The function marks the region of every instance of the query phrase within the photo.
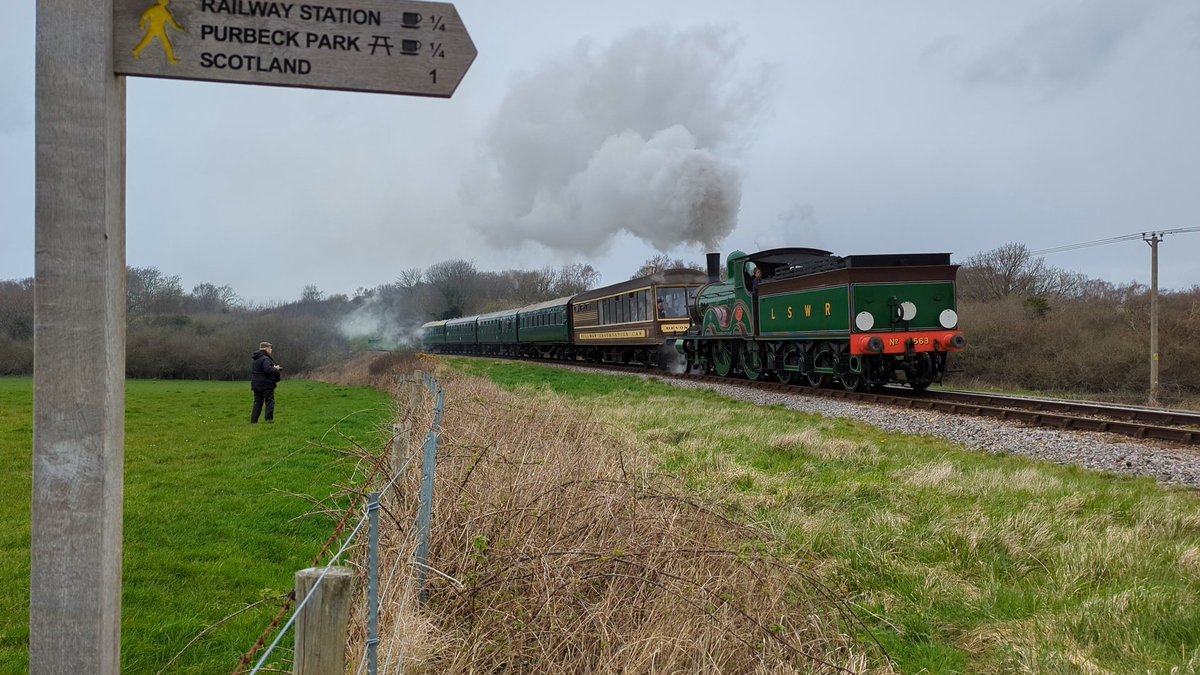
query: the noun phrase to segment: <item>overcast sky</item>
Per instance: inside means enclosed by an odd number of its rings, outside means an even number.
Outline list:
[[[722,252],[785,246],[821,247],[839,254],[950,251],[957,260],[1016,240],[1036,249],[1142,231],[1200,226],[1200,5],[1192,0],[1046,0],[991,2],[622,2],[465,0],[455,3],[480,53],[451,100],[132,78],[128,81],[127,263],[180,275],[186,289],[203,282],[228,285],[255,301],[294,300],[307,283],[333,294],[395,281],[400,270],[463,257],[485,270],[590,261],[609,284],[626,278],[657,247],[694,260],[717,238]],[[0,30],[0,279],[32,276],[34,223],[34,1],[7,0]],[[1116,282],[1149,280],[1149,247],[1133,241],[1046,257],[1048,263]],[[1161,248],[1160,282],[1171,289],[1200,284],[1200,232],[1169,237]]]

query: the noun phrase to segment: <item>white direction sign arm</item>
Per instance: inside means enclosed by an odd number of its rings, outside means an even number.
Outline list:
[[[478,53],[453,4],[432,2],[393,2],[389,0],[340,0],[317,2],[282,0],[113,0],[114,72],[123,75],[387,93],[450,98]]]

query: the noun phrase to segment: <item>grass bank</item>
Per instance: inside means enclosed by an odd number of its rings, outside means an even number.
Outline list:
[[[331,519],[304,515],[317,508],[300,494],[324,500],[354,479],[354,463],[318,443],[323,438],[333,446],[346,444],[325,433],[333,427],[366,447],[378,447],[384,441],[377,429],[392,416],[389,397],[375,390],[346,388],[305,381],[285,381],[278,390],[276,423],[248,425],[251,396],[245,383],[172,381],[128,381],[126,418],[122,649],[122,672],[154,674],[205,628],[252,603],[284,594],[291,588],[295,570],[308,566],[332,531]],[[0,672],[25,672],[27,665],[32,423],[32,386],[29,378],[0,378],[0,489],[6,496],[0,503]],[[169,672],[211,673],[231,671],[281,606],[272,599],[219,627],[192,646]]]
[[[590,375],[527,364],[447,358],[452,368],[491,379],[536,404],[538,397],[560,398],[585,414],[597,416],[653,453],[663,467],[728,504],[737,518],[766,524],[780,532],[799,554],[819,559],[823,576],[838,580],[903,672],[1193,672],[1200,667],[1200,499],[1195,491],[1162,488],[1149,480],[1110,476],[1013,457],[993,456],[964,450],[940,439],[889,434],[868,425],[735,402],[709,392],[685,390],[628,376]]]

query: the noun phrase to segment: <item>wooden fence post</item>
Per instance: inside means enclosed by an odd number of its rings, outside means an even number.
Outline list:
[[[295,578],[295,591],[297,606],[312,592],[313,596],[304,606],[295,622],[295,650],[294,675],[343,675],[346,667],[345,647],[354,576],[352,569],[345,567],[306,568],[297,572]],[[320,585],[313,588],[319,578]]]

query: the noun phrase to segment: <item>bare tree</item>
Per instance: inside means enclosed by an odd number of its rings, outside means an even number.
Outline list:
[[[397,279],[396,284],[405,289],[415,289],[422,281],[424,275],[422,269],[417,267],[402,270]]]
[[[128,267],[127,272],[127,312],[131,317],[177,313],[181,311],[184,294],[179,275],[165,275],[155,267]]]
[[[191,310],[203,313],[227,313],[240,305],[241,300],[234,290],[228,285],[217,286],[207,282],[196,285],[188,298],[188,305]]]
[[[668,255],[664,253],[658,253],[645,260],[641,266],[629,279],[634,279],[673,269],[690,269],[704,271],[704,266],[698,263],[692,262],[686,262],[681,259],[673,259]]]
[[[600,280],[601,274],[589,264],[582,263],[566,264],[559,269],[551,291],[555,297],[562,297],[581,293],[594,287]]]
[[[425,278],[432,291],[433,306],[429,308],[430,315],[442,319],[456,318],[473,310],[473,303],[478,302],[478,271],[472,262],[459,259],[453,259],[437,263],[429,267],[425,274]]]
[[[1012,296],[1024,298],[1037,297],[1074,297],[1080,295],[1088,286],[1086,276],[1046,265],[1044,258],[1033,256],[1025,245],[1020,243],[1010,243],[995,249],[977,254],[969,258],[960,270],[958,292],[961,298],[969,300],[990,301]]]
[[[300,303],[317,303],[321,302],[324,296],[324,292],[315,285],[310,284],[303,287],[300,299]]]

